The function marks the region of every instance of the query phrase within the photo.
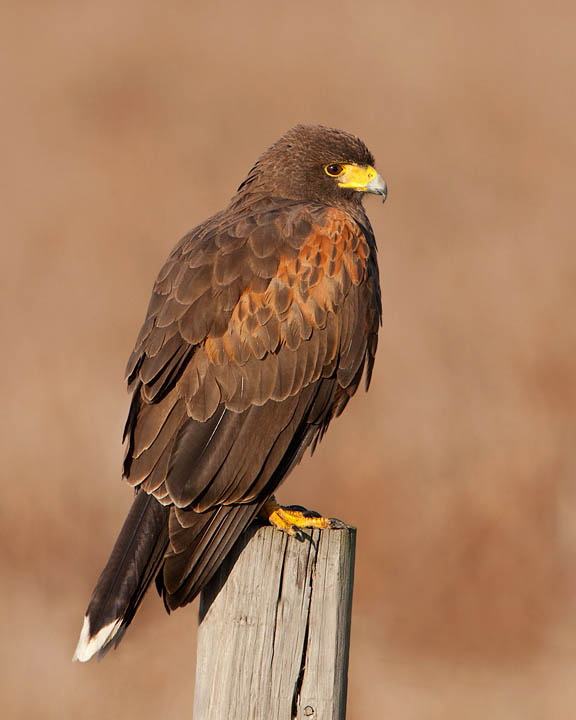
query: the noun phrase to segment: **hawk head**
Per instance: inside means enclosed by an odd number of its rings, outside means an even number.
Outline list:
[[[351,203],[360,204],[364,195],[370,193],[381,195],[385,200],[387,192],[386,183],[374,167],[374,157],[363,142],[355,136],[347,132],[318,125],[298,125],[287,132],[262,155],[238,189],[240,194],[264,193],[273,197],[327,203],[338,206]]]

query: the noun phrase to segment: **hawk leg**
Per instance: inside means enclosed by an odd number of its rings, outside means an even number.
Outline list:
[[[302,539],[303,535],[300,531],[301,528],[312,528],[329,529],[342,528],[347,526],[341,521],[334,518],[327,518],[322,516],[318,513],[297,505],[285,506],[278,505],[273,495],[265,503],[260,512],[261,517],[275,527],[284,532]]]

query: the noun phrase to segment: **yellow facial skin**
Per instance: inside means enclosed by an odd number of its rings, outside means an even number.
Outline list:
[[[363,192],[367,191],[367,187],[370,182],[376,179],[378,175],[377,171],[371,166],[360,166],[353,164],[342,164],[344,171],[338,178],[338,185],[343,188],[348,188]]]
[[[352,189],[356,191],[376,194],[382,196],[384,202],[387,195],[387,188],[386,183],[380,174],[370,165],[360,166],[355,164],[333,163],[324,167],[326,174],[338,181],[339,187],[348,189]]]

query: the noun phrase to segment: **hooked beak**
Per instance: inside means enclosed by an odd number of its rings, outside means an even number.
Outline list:
[[[366,192],[375,194],[383,196],[383,203],[386,199],[387,195],[387,186],[385,181],[380,174],[377,174],[375,178],[368,182],[365,188]]]
[[[353,164],[343,164],[344,171],[339,178],[338,185],[343,188],[347,188],[355,190],[359,192],[364,192],[381,195],[385,201],[387,193],[387,187],[385,182],[381,175],[371,166],[360,166]]]

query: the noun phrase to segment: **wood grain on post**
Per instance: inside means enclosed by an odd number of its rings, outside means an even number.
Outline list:
[[[346,712],[347,678],[356,530],[352,528],[333,530],[306,530],[307,539],[300,541],[271,527],[248,530],[201,596],[194,709],[195,720],[344,720]]]

